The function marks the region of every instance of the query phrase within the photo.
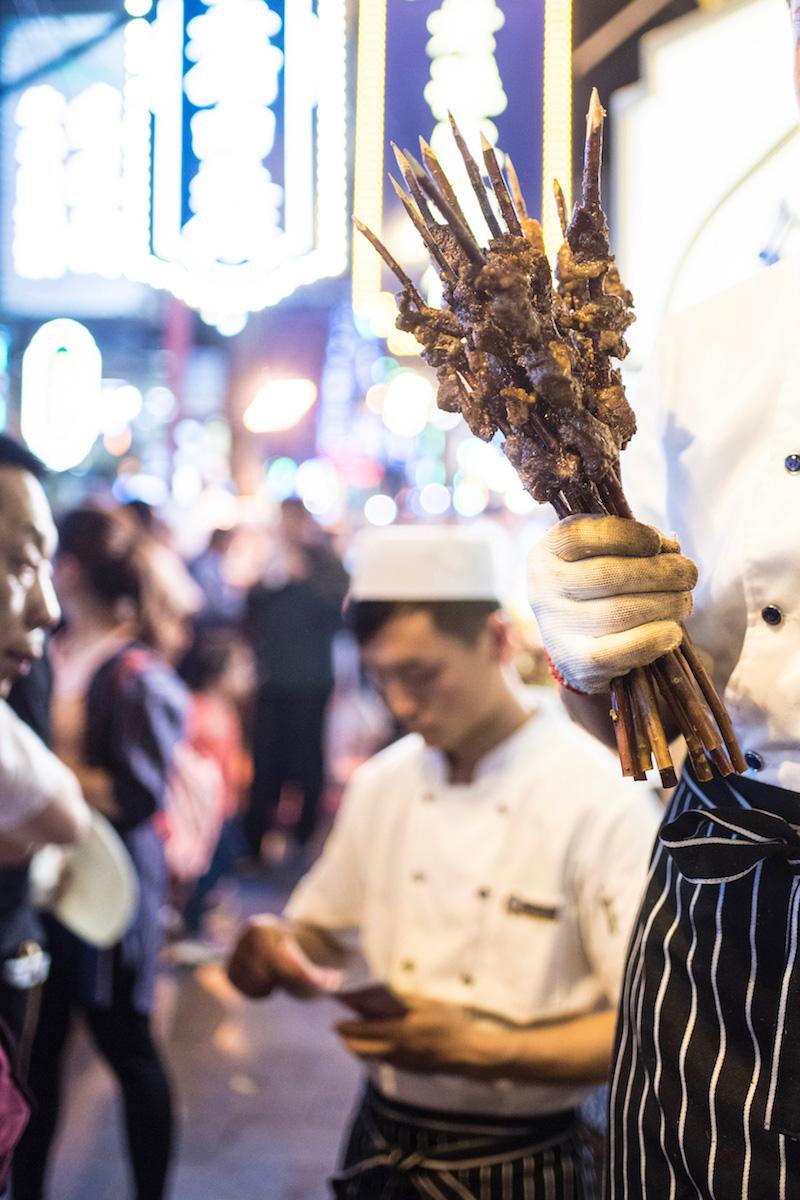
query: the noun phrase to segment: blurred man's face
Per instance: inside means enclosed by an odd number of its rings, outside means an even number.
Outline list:
[[[499,667],[502,657],[502,640],[490,619],[474,646],[437,629],[429,611],[417,610],[398,615],[387,622],[361,649],[362,660],[375,686],[395,719],[409,731],[420,733],[428,744],[445,752],[460,750],[482,724],[493,717],[502,685]]]
[[[0,467],[0,696],[6,696],[14,680],[29,670],[31,660],[42,655],[45,631],[57,623],[60,612],[52,584],[50,559],[56,548],[56,532],[48,502],[41,486],[34,476],[17,467]]]

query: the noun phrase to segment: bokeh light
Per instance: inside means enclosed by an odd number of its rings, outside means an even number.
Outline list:
[[[295,488],[305,507],[312,515],[319,516],[333,514],[340,502],[340,487],[336,468],[328,458],[312,458],[300,464],[297,470]]]
[[[371,524],[377,526],[387,526],[393,522],[397,515],[397,505],[391,497],[381,494],[370,496],[364,506],[364,517]]]
[[[292,496],[294,492],[298,468],[297,463],[289,457],[284,456],[273,460],[268,469],[266,478],[268,493],[273,500],[279,502]]]
[[[419,494],[419,502],[423,510],[427,515],[434,516],[444,515],[450,509],[451,497],[448,488],[438,483],[430,483],[421,488]]]
[[[309,379],[274,379],[264,383],[243,415],[243,421],[246,428],[254,433],[275,432],[290,429],[299,422],[314,404],[317,394],[317,386]]]
[[[466,482],[454,489],[453,498],[453,507],[461,516],[468,517],[477,516],[485,510],[488,500],[488,495],[485,489],[476,483]]]
[[[433,402],[433,389],[429,380],[420,373],[408,370],[397,373],[390,383],[385,397],[382,417],[387,428],[397,436],[414,437],[421,433],[426,426]]]

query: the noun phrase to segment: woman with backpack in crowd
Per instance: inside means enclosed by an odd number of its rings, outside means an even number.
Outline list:
[[[173,1118],[169,1083],[151,1033],[150,1018],[161,935],[159,919],[167,878],[162,841],[154,818],[163,805],[171,759],[184,731],[188,693],[174,671],[140,638],[151,623],[147,618],[148,579],[139,535],[116,514],[87,507],[70,512],[60,524],[54,581],[64,616],[64,627],[53,637],[53,748],[78,776],[88,802],[109,818],[130,852],[139,882],[139,903],[131,927],[118,943],[106,951],[93,948],[52,918],[48,920],[52,966],[43,994],[39,1024],[32,1051],[29,1081],[39,1106],[15,1158],[13,1182],[15,1200],[42,1200],[47,1160],[58,1120],[63,1056],[74,1010],[82,1014],[95,1045],[119,1079],[124,1104],[127,1140],[136,1200],[163,1200],[171,1154]]]

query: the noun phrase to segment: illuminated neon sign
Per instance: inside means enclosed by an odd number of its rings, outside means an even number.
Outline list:
[[[214,323],[231,325],[231,319],[278,302],[299,286],[346,270],[348,248],[346,108],[346,0],[159,0],[147,18],[135,17],[124,28],[124,49],[110,42],[103,61],[92,59],[83,75],[98,76],[78,93],[66,70],[24,91],[15,102],[12,120],[15,191],[12,220],[13,270],[17,279],[59,281],[60,290],[85,291],[87,279],[143,283],[169,290]],[[12,46],[18,60],[26,44],[21,33]],[[114,87],[110,55],[115,45],[118,79]]]
[[[148,246],[139,241],[126,266],[127,275],[170,290],[211,320],[272,305],[304,283],[343,272],[347,261],[346,167],[345,0],[168,0],[159,0],[152,23],[137,19],[128,25],[125,113],[129,153],[139,161],[145,144],[152,167],[149,180],[128,192],[130,229],[141,229],[141,210],[147,206],[151,215]]]

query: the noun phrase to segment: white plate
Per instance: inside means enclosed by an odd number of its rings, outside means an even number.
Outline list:
[[[65,848],[45,847],[31,861],[31,877],[34,894],[40,907],[49,911],[65,926],[82,939],[99,948],[108,948],[120,941],[132,922],[138,905],[139,887],[134,866],[126,847],[112,826],[101,814],[93,812],[89,834],[80,845]],[[53,891],[53,886],[64,872],[64,881]]]

